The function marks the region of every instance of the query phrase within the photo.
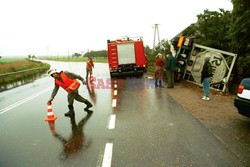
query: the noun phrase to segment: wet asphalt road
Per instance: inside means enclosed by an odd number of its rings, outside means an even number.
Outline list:
[[[207,166],[243,166],[233,153],[232,153],[207,129],[167,94],[159,89],[139,89],[126,79],[121,79],[114,81],[119,84],[113,84],[109,88],[109,80],[108,65],[101,63],[95,63],[94,75],[98,80],[92,82],[98,87],[90,91],[82,84],[79,90],[80,94],[91,101],[94,105],[93,109],[94,113],[90,115],[83,111],[85,105],[75,101],[74,105],[76,114],[75,119],[64,117],[64,113],[68,111],[67,106],[67,93],[61,88],[52,104],[53,113],[58,117],[54,124],[55,131],[52,133],[53,127],[50,127],[48,123],[44,121],[47,113],[47,103],[53,88],[54,83],[52,78],[46,75],[32,83],[0,93],[0,166],[84,166],[88,167],[103,166]],[[70,71],[85,76],[85,63],[72,63],[50,62],[52,68],[56,68]],[[111,151],[107,151],[107,143],[112,144]],[[113,119],[113,128],[111,125]],[[105,81],[103,85],[101,81]],[[100,87],[107,87],[104,89]]]

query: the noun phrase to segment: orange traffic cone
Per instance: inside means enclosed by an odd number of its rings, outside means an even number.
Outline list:
[[[48,123],[50,130],[51,134],[55,134],[55,121],[48,121]]]
[[[55,121],[57,118],[53,113],[52,109],[51,104],[49,101],[47,104],[47,116],[45,120],[46,121]]]

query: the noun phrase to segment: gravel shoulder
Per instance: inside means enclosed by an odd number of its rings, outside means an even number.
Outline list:
[[[176,83],[174,88],[166,88],[166,83],[164,83],[165,88],[161,89],[171,96],[189,112],[197,119],[215,135],[226,147],[238,157],[241,162],[247,166],[250,164],[250,118],[240,115],[237,110],[234,106],[234,101],[235,95],[227,94],[229,95],[223,95],[217,91],[211,91],[211,96],[210,101],[202,101],[203,92],[202,87],[189,82],[183,80],[179,83]]]

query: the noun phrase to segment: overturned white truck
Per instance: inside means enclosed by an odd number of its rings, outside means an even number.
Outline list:
[[[201,84],[201,72],[203,67],[204,61],[205,56],[210,56],[210,62],[212,65],[213,71],[213,75],[211,79],[211,88],[224,92],[228,92],[228,83],[230,79],[231,74],[237,55],[233,53],[228,52],[212,48],[194,43],[189,39],[182,36],[178,38],[178,43],[174,43],[172,40],[171,50],[176,53],[177,65],[177,73],[176,71],[177,80],[181,78],[199,85]]]

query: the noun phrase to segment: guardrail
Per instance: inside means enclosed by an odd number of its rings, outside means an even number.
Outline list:
[[[0,78],[2,78],[12,75],[20,74],[32,71],[35,71],[43,68],[41,67],[37,68],[34,68],[26,70],[25,70],[14,72],[3,74],[0,75]]]

